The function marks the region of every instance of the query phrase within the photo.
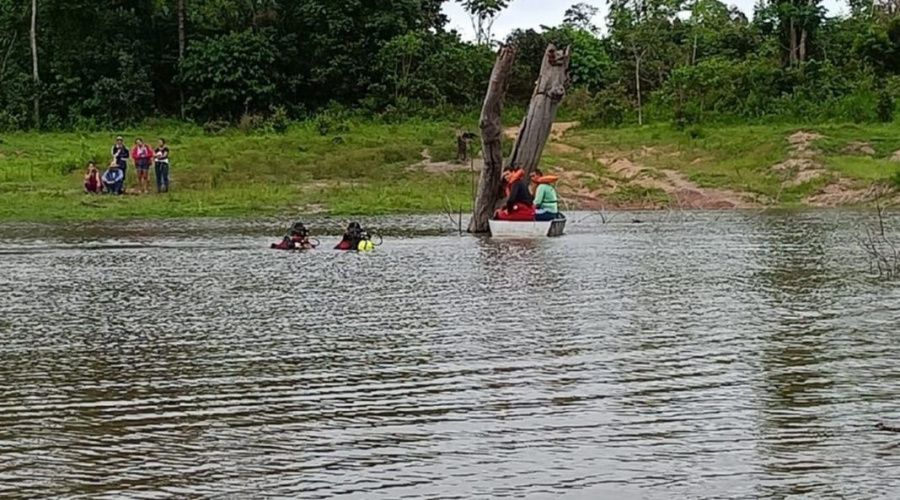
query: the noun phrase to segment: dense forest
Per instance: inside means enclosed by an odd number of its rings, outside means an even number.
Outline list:
[[[562,25],[515,32],[505,40],[493,40],[490,27],[512,0],[459,0],[471,16],[477,39],[470,43],[448,28],[439,0],[0,0],[0,129],[98,129],[127,126],[151,118],[184,118],[200,124],[280,124],[318,114],[354,112],[386,121],[442,116],[476,108],[482,100],[498,42],[517,45],[519,55],[509,97],[515,105],[528,100],[544,48],[550,42],[573,46],[572,87],[565,110],[585,122],[609,126],[667,120],[679,126],[712,121],[892,121],[900,86],[900,0],[851,0],[845,17],[828,17],[818,0],[760,0],[750,17],[718,0],[610,0],[607,19],[598,19],[597,9],[584,3],[572,6]]]

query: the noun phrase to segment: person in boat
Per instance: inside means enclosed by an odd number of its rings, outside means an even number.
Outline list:
[[[284,237],[280,243],[270,245],[273,249],[292,250],[308,250],[316,248],[309,240],[309,231],[302,222],[297,222],[292,227],[289,235]]]
[[[508,186],[508,194],[506,203],[495,215],[496,220],[511,221],[535,221],[535,210],[532,196],[529,190],[529,182],[525,178],[524,172],[520,166],[514,166],[504,173],[504,186]]]
[[[559,200],[557,191],[553,185],[558,179],[553,176],[545,176],[541,169],[536,169],[531,178],[532,182],[535,186],[535,191],[533,203],[535,208],[535,220],[542,221],[551,221],[559,218]]]
[[[101,177],[101,178],[105,191],[109,194],[114,194],[118,195],[122,194],[125,176],[123,169],[119,167],[118,163],[114,159]]]
[[[103,188],[100,174],[96,166],[95,162],[92,161],[88,163],[84,184],[85,192],[91,194],[101,193]]]
[[[335,248],[338,250],[358,250],[360,247],[360,242],[364,241],[368,241],[368,237],[367,233],[358,222],[351,222],[348,226],[347,230],[345,231],[341,241]]]

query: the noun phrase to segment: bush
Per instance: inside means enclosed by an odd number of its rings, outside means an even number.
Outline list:
[[[204,123],[203,128],[204,133],[211,135],[217,135],[222,133],[227,130],[231,123],[223,120],[212,120]]]
[[[572,97],[572,103],[568,106],[580,106],[580,108],[572,110],[573,116],[584,125],[607,126],[618,126],[624,123],[626,117],[633,108],[627,96],[623,87],[618,86],[599,91],[588,99],[583,92],[576,92]]]
[[[894,104],[892,96],[886,89],[883,88],[879,90],[876,114],[879,121],[885,123],[889,123],[893,121],[894,108]]]
[[[251,134],[261,128],[265,122],[264,118],[260,115],[256,114],[243,114],[238,125],[239,130],[240,130],[246,134]]]
[[[4,110],[0,110],[0,132],[11,132],[19,129],[22,125],[17,117]]]
[[[278,51],[273,38],[275,34],[270,30],[248,30],[192,41],[182,66],[184,83],[188,88],[187,110],[191,115],[210,120],[220,119],[235,120],[245,114],[257,114],[267,111],[275,99],[277,75],[273,68],[277,60]]]
[[[271,114],[267,122],[267,127],[277,134],[283,134],[287,132],[290,125],[290,121],[286,109],[280,105],[279,107],[275,107],[271,110]]]
[[[321,136],[326,136],[332,133],[345,133],[349,132],[349,126],[345,120],[340,116],[341,112],[336,114],[330,111],[326,111],[316,116],[314,123],[315,128]]]

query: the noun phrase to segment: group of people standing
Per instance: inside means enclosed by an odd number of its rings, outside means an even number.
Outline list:
[[[514,165],[507,168],[503,173],[503,185],[506,197],[506,203],[495,214],[496,220],[515,221],[550,221],[560,218],[558,193],[553,185],[558,181],[557,177],[545,175],[540,169],[536,169],[529,179],[525,178],[525,173],[521,166]]]
[[[142,193],[147,193],[149,189],[149,171],[152,163],[155,168],[155,176],[158,193],[164,193],[169,191],[169,168],[170,164],[169,151],[165,139],[160,138],[155,149],[144,142],[142,138],[136,138],[134,145],[130,151],[124,143],[124,138],[120,135],[111,149],[112,160],[104,173],[100,174],[95,162],[89,161],[85,177],[84,188],[87,193],[124,194],[129,158],[133,161],[138,181],[138,190]]]

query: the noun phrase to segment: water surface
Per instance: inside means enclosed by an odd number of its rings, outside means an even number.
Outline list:
[[[755,213],[751,212],[617,214],[609,224],[590,214],[574,214],[567,237],[543,241],[494,241],[456,235],[446,216],[367,220],[387,237],[385,244],[372,254],[329,252],[288,253],[267,250],[289,221],[141,221],[69,225],[1,224],[0,242],[0,498],[199,498],[203,497],[380,498],[897,498],[900,494],[900,436],[875,431],[875,422],[899,423],[900,293],[894,284],[872,279],[857,237],[870,216],[851,212]],[[345,221],[321,219],[310,224],[334,234]]]

